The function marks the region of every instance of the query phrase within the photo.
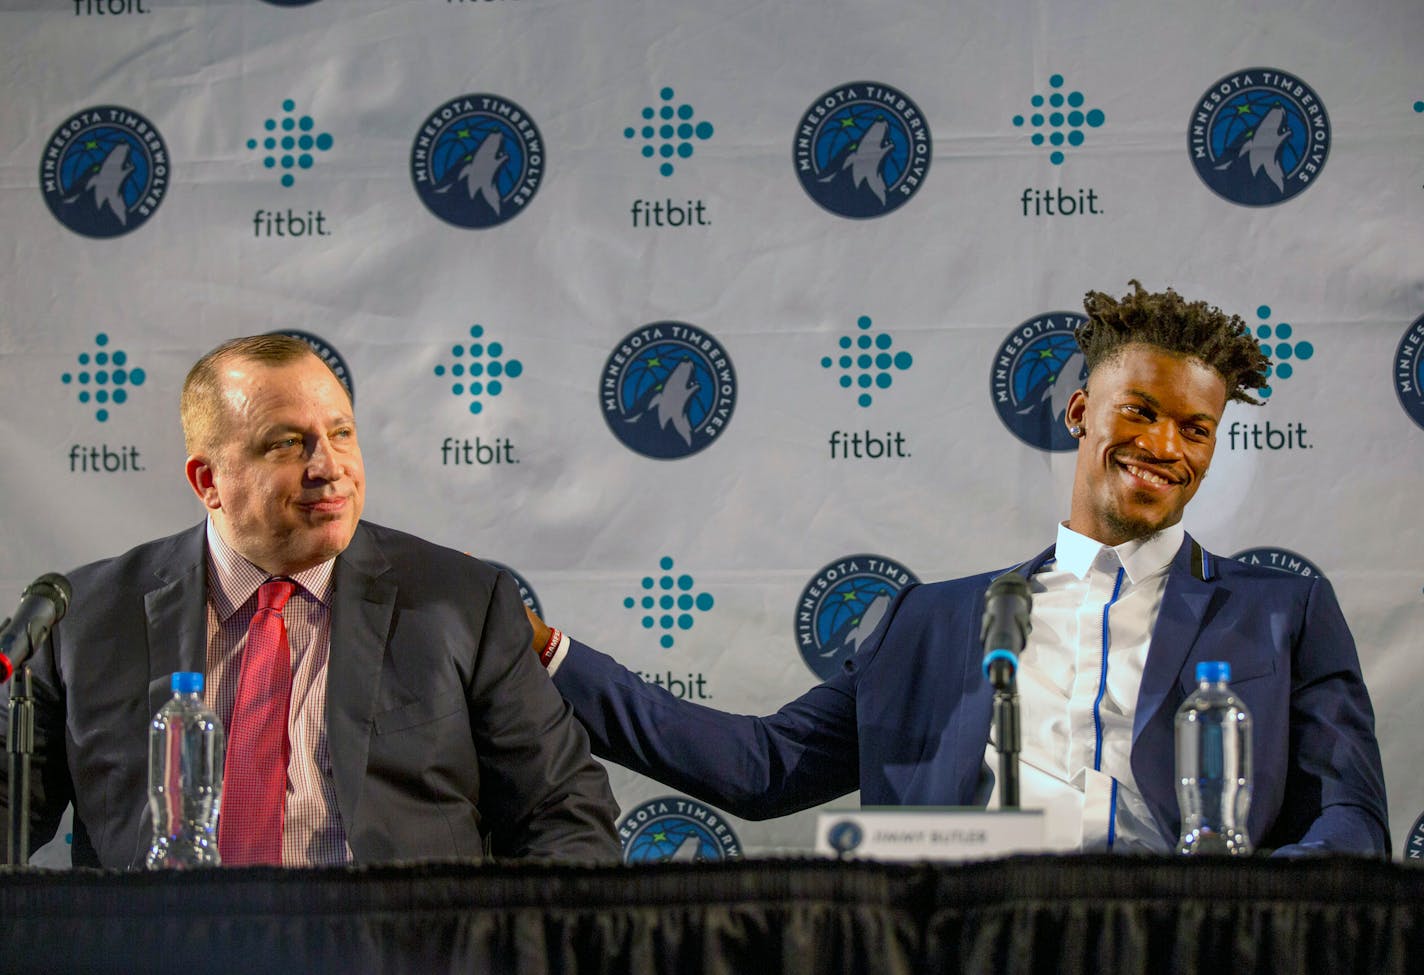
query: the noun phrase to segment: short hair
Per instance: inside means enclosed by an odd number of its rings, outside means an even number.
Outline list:
[[[231,339],[208,352],[191,367],[184,382],[180,400],[180,415],[187,454],[192,455],[214,447],[224,425],[227,409],[222,392],[221,370],[224,363],[233,360],[243,360],[272,365],[285,365],[311,355],[330,370],[330,365],[316,353],[310,345],[301,339],[279,333],[269,333]],[[340,381],[333,370],[333,377]]]
[[[1103,292],[1091,291],[1085,295],[1084,306],[1088,319],[1075,330],[1075,338],[1085,358],[1089,374],[1098,365],[1115,359],[1128,344],[1146,344],[1177,355],[1197,358],[1220,375],[1226,386],[1229,400],[1255,404],[1260,403],[1249,391],[1265,387],[1272,363],[1243,320],[1203,301],[1188,302],[1169,287],[1162,293],[1147,292],[1136,278],[1128,282],[1135,290],[1118,300]]]

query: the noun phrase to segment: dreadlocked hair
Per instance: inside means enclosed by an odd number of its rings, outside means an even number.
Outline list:
[[[1271,363],[1240,316],[1229,315],[1203,301],[1188,302],[1170,288],[1160,293],[1147,292],[1136,278],[1128,282],[1135,290],[1118,300],[1103,292],[1089,291],[1083,303],[1089,319],[1076,329],[1075,338],[1085,358],[1088,371],[1116,357],[1124,347],[1133,344],[1150,345],[1170,353],[1197,358],[1217,372],[1226,383],[1228,399],[1253,404],[1260,402],[1247,391],[1265,387]]]

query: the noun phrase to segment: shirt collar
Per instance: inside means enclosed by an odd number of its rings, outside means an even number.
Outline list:
[[[259,587],[270,578],[268,574],[232,549],[222,538],[210,517],[206,526],[208,561],[208,598],[216,611],[220,622],[224,622],[249,600]],[[331,592],[331,579],[335,558],[289,576],[304,590],[324,606],[328,606]]]
[[[1059,570],[1071,572],[1080,580],[1085,578],[1102,552],[1112,552],[1118,564],[1123,567],[1130,582],[1135,584],[1166,569],[1170,565],[1185,539],[1185,529],[1178,523],[1151,535],[1131,540],[1115,547],[1108,546],[1068,528],[1066,524],[1059,525],[1055,551],[1056,566]]]

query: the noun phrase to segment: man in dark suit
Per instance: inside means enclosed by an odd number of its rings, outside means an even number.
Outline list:
[[[587,738],[527,650],[530,632],[511,577],[471,557],[362,520],[364,473],[350,397],[333,372],[301,340],[267,334],[228,342],[198,361],[185,383],[182,406],[189,482],[209,513],[206,523],[72,572],[72,609],[32,661],[37,714],[32,829],[38,843],[52,835],[66,803],[75,805],[73,853],[76,864],[128,867],[141,864],[153,838],[147,800],[149,718],[169,695],[169,674],[182,670],[207,674],[207,700],[230,731],[221,829],[236,812],[234,779],[254,770],[235,767],[246,662],[253,656],[260,590],[284,587],[283,680],[289,685],[276,738],[286,769],[277,769],[268,853],[223,858],[296,865],[492,855],[590,860],[617,858],[614,804],[603,769],[589,756]]]
[[[1195,663],[1220,659],[1232,664],[1232,686],[1253,715],[1254,784],[1247,831],[1254,846],[1286,854],[1330,850],[1380,854],[1389,850],[1384,782],[1370,703],[1351,636],[1329,583],[1215,558],[1182,531],[1181,515],[1207,473],[1227,399],[1254,402],[1248,391],[1264,385],[1269,363],[1240,319],[1171,292],[1151,294],[1137,288],[1120,301],[1095,291],[1086,300],[1089,319],[1076,335],[1091,374],[1068,402],[1064,420],[1079,443],[1070,513],[1054,545],[1019,567],[1034,593],[1033,630],[1018,669],[1024,725],[1022,806],[1047,809],[1051,834],[1063,848],[1169,852],[1179,830],[1174,767],[1174,713],[1195,684]],[[573,641],[549,656],[557,686],[591,734],[595,752],[748,819],[785,815],[859,789],[865,805],[984,805],[995,788],[988,748],[993,693],[981,673],[980,627],[985,590],[998,572],[903,589],[877,629],[840,673],[767,717],[735,716],[683,701],[640,680],[607,656]]]

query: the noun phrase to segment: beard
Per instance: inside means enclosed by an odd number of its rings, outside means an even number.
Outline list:
[[[1163,512],[1160,517],[1154,519],[1138,515],[1130,515],[1114,506],[1102,513],[1103,521],[1115,537],[1122,540],[1114,544],[1140,539],[1145,539],[1157,534],[1180,521],[1183,513],[1179,508]]]

